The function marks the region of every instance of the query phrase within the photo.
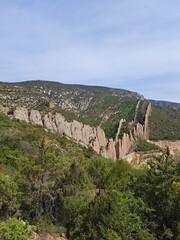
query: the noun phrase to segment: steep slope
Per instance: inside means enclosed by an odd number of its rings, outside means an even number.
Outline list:
[[[112,96],[112,100],[110,106],[116,102],[125,99],[143,99],[143,96],[137,93],[125,90],[94,86],[74,85],[58,83],[59,82],[42,81],[30,81],[15,83],[0,83],[0,89],[1,97],[0,99],[6,103],[10,103],[15,105],[21,103],[25,104],[29,107],[39,106],[41,104],[37,101],[43,97],[46,101],[54,100],[58,106],[65,110],[75,112],[73,113],[79,114],[83,111],[97,104],[97,102],[101,102],[104,98]],[[25,102],[23,103],[23,99],[19,97],[26,97],[30,99],[29,103]],[[110,97],[107,101],[111,99]],[[19,94],[19,96],[16,95]]]
[[[14,160],[13,154],[18,158],[17,152],[20,151],[21,155],[25,157],[26,155],[31,156],[36,156],[37,152],[41,146],[44,141],[45,146],[54,154],[57,156],[65,156],[74,160],[78,159],[82,159],[88,157],[96,158],[98,156],[92,148],[88,148],[76,143],[76,142],[66,138],[54,132],[47,131],[39,125],[35,125],[29,124],[24,121],[20,121],[18,120],[12,119],[8,116],[0,113],[0,154],[1,158],[0,167],[2,163],[7,163],[3,161],[4,157],[7,149],[9,153],[7,156],[7,161],[12,161],[12,165]],[[12,149],[12,153],[11,153],[8,149]]]
[[[167,106],[168,107],[153,106],[151,115],[149,120],[150,132],[150,139],[155,140],[180,140],[180,110],[177,109],[173,107]]]
[[[7,106],[14,110],[14,108],[21,106],[27,108],[28,110],[35,109],[39,110],[43,116],[51,111],[54,114],[59,113],[65,117],[67,121],[71,121],[75,120],[91,127],[99,127],[103,129],[107,140],[113,138],[113,142],[116,138],[120,121],[123,119],[121,126],[121,130],[118,134],[121,140],[126,133],[131,139],[131,134],[135,126],[145,126],[145,118],[148,105],[148,101],[144,100],[143,96],[137,93],[125,90],[94,86],[74,85],[64,84],[56,82],[37,80],[39,81],[29,81],[17,83],[4,83],[0,82],[0,101],[1,105]],[[163,107],[153,106],[151,113],[150,112],[149,124],[150,128],[148,134],[151,139],[170,139],[168,140],[180,139],[180,134],[179,130],[180,126],[180,109],[177,104],[171,106],[169,102],[167,107]],[[161,105],[161,102],[157,103]]]
[[[117,160],[133,151],[136,145],[136,142],[142,139],[147,140],[149,137],[149,116],[151,112],[151,104],[148,104],[146,108],[145,113],[144,121],[142,122],[137,121],[138,115],[138,110],[141,104],[141,101],[139,101],[136,107],[135,121],[128,122],[124,119],[121,119],[116,133],[115,139],[111,138],[107,138],[104,131],[101,127],[92,127],[81,122],[75,120],[71,121],[67,121],[67,119],[59,113],[54,113],[50,112],[44,115],[37,110],[31,109],[29,112],[27,108],[21,107],[17,107],[10,116],[16,119],[30,123],[34,125],[39,125],[50,131],[58,133],[60,135],[74,140],[78,143],[84,146],[89,147],[93,147],[94,151],[106,158]],[[124,125],[128,128],[123,129]]]
[[[12,107],[23,106],[29,109],[47,110],[50,102],[54,102],[54,107],[68,118],[72,119],[76,119],[92,126],[102,126],[108,137],[115,137],[115,135],[120,119],[124,118],[128,121],[133,121],[135,109],[138,100],[143,99],[143,96],[137,93],[125,90],[94,86],[72,85],[64,84],[56,82],[42,81],[26,81],[28,82],[14,83],[0,83],[0,100],[2,104],[11,106]]]
[[[40,126],[34,126],[23,121],[11,120],[8,116],[0,114],[0,235],[0,239],[61,239],[59,235],[66,235],[69,239],[108,239],[121,239],[121,235],[126,239],[171,239],[177,238],[179,213],[178,209],[179,171],[179,158],[172,158],[168,153],[163,153],[156,159],[152,159],[147,168],[133,169],[125,160],[114,162],[96,155],[91,148],[84,148],[78,144],[55,133],[48,132]],[[30,118],[25,113],[22,117]],[[32,235],[31,230],[38,232]]]

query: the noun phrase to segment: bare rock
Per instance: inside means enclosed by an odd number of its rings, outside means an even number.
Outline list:
[[[96,132],[96,134],[100,147],[103,147],[107,145],[107,140],[103,129],[99,127],[97,127]]]
[[[27,122],[28,124],[29,120],[28,112],[27,108],[21,107],[17,107],[14,112],[13,114],[13,118],[16,119],[23,120]]]
[[[180,140],[160,140],[158,141],[149,141],[149,142],[158,146],[163,149],[169,148],[170,152],[172,155],[177,154],[180,152]]]
[[[124,133],[123,137],[120,141],[119,139],[119,158],[121,158],[126,155],[129,154],[133,144],[133,140],[130,138],[129,134]]]
[[[52,113],[47,113],[49,114],[46,114],[43,118],[44,127],[51,131],[57,132],[57,129],[54,116],[53,117]]]
[[[49,130],[53,131],[53,128],[51,122],[49,118],[49,114],[46,114],[43,118],[44,127],[48,129]]]
[[[32,240],[40,240],[40,236],[35,232],[33,232],[30,238]]]
[[[37,110],[31,110],[29,119],[31,120],[29,121],[33,123],[31,124],[43,126],[42,119],[40,112]]]
[[[63,135],[63,131],[64,133],[63,128],[65,120],[64,116],[60,115],[62,114],[56,113],[55,117],[54,118],[57,129],[57,132],[61,135]]]
[[[72,127],[72,122],[69,122],[65,120],[64,116],[60,115],[62,114],[56,113],[56,115],[54,117],[54,122],[56,126],[57,130],[57,131],[60,135],[64,135],[69,138],[73,138],[72,135],[73,137],[71,129]]]
[[[9,108],[8,107],[0,106],[0,113],[3,114],[7,114],[9,110]]]
[[[107,148],[108,150],[108,155],[107,156],[112,159],[115,160],[117,159],[116,154],[115,147],[115,143],[112,138],[110,139],[109,140]]]
[[[83,124],[82,123],[75,120],[74,120],[71,125],[71,129],[72,137],[75,141],[79,142],[83,142],[83,138],[82,133]]]
[[[149,139],[149,117],[151,113],[152,107],[152,106],[153,105],[149,104],[147,109],[145,117],[144,130],[144,138],[145,140]]]
[[[47,234],[45,239],[48,240],[54,240],[54,237],[49,234]]]
[[[55,101],[53,101],[53,100],[49,102],[49,108],[52,109],[56,108],[56,104],[57,105]]]
[[[149,117],[151,110],[151,104],[149,104],[146,112],[145,119],[145,123],[144,125],[137,123],[135,127],[128,133],[124,133],[122,138],[120,139],[122,125],[125,120],[123,119],[120,120],[118,129],[115,138],[115,140],[106,138],[103,128],[97,127],[97,128],[89,126],[75,120],[71,122],[66,121],[66,119],[59,112],[54,115],[51,113],[46,114],[42,119],[40,112],[36,110],[31,110],[29,117],[28,110],[23,107],[18,107],[14,112],[13,117],[16,119],[23,120],[27,122],[31,122],[35,125],[41,125],[46,129],[64,136],[77,142],[85,146],[89,147],[89,146],[93,148],[93,150],[104,157],[113,159],[114,160],[120,159],[133,151],[134,143],[139,139],[148,139],[149,133],[149,127],[148,125],[149,121]],[[130,123],[133,128],[135,119],[134,121]],[[139,101],[136,108],[136,112],[139,106]]]
[[[138,123],[137,123],[133,131],[134,138],[137,140],[139,139],[143,139],[144,137],[144,128],[142,124]]]
[[[93,128],[88,125],[84,125],[82,129],[82,134],[83,142],[88,146],[93,146],[93,143],[96,139],[95,132],[94,128]]]

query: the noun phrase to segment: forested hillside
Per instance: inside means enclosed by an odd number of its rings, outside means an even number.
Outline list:
[[[150,139],[155,140],[168,140],[168,139],[172,140],[176,140],[180,139],[180,110],[177,109],[173,107],[167,107],[153,106],[151,114],[149,121],[150,133]]]
[[[133,169],[130,164],[125,161],[121,160],[115,162],[109,159],[105,159],[94,153],[92,149],[83,147],[54,133],[49,133],[41,127],[35,127],[22,121],[12,120],[7,116],[0,114],[0,240],[20,240],[29,239],[32,231],[36,231],[41,235],[46,232],[53,233],[67,232],[67,239],[87,239],[130,240],[136,239],[140,240],[161,239],[179,239],[180,223],[180,160],[179,156],[172,157],[167,150],[138,169]],[[23,225],[22,220],[28,223]]]

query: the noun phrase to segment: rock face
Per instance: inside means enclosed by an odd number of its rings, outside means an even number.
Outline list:
[[[19,120],[23,120],[27,122],[28,123],[29,122],[29,118],[28,111],[26,108],[22,107],[17,107],[14,112],[13,115],[14,118]]]
[[[50,101],[49,103],[49,107],[50,109],[54,109],[56,106],[56,102],[54,101]]]
[[[7,107],[0,106],[0,113],[3,114],[7,114],[9,110],[9,108]]]
[[[114,160],[120,159],[130,153],[131,153],[135,144],[138,139],[148,139],[149,131],[148,125],[148,121],[151,110],[151,104],[149,104],[146,112],[144,125],[137,123],[132,129],[129,133],[124,133],[121,138],[121,132],[122,124],[126,121],[123,119],[120,120],[118,129],[116,135],[115,140],[111,139],[107,139],[104,132],[102,128],[98,127],[91,127],[75,120],[71,122],[66,121],[66,120],[61,114],[57,113],[54,116],[51,112],[47,114],[42,117],[38,110],[31,110],[29,115],[27,108],[19,107],[14,111],[13,117],[16,119],[23,120],[27,122],[30,122],[35,125],[39,125],[49,130],[65,136],[76,141],[78,143],[88,147],[92,147],[96,152],[104,157],[113,159]],[[133,121],[131,124],[133,127]]]
[[[64,235],[62,234],[56,234],[50,235],[52,234],[46,234],[40,235],[35,232],[34,231],[30,237],[31,240],[43,240],[41,239],[46,240],[65,240],[68,238],[60,236],[60,235]]]
[[[37,125],[43,126],[41,115],[39,111],[37,110],[31,110],[30,112],[30,116],[29,119],[31,123],[32,121],[32,124]]]
[[[147,108],[146,114],[145,117],[144,132],[144,139],[148,139],[149,137],[149,117],[152,109],[152,105],[150,103]]]
[[[149,142],[154,144],[160,147],[161,148],[166,149],[168,147],[170,151],[171,154],[178,154],[180,151],[180,140],[173,140],[175,141],[171,140],[161,140],[157,141],[149,141]]]
[[[122,158],[123,157],[132,152],[134,146],[139,139],[148,140],[149,136],[149,118],[151,111],[151,104],[149,104],[147,108],[145,116],[145,120],[144,125],[137,123],[134,127],[127,135],[125,132],[122,138],[123,139],[119,139],[119,155],[118,159]],[[139,104],[139,102],[138,101],[137,108]]]

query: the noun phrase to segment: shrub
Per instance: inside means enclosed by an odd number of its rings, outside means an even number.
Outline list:
[[[160,150],[160,148],[156,145],[151,143],[144,140],[139,140],[136,147],[136,151],[147,151],[156,150]]]
[[[5,240],[28,240],[30,235],[32,232],[31,226],[24,222],[16,219],[17,218],[9,218],[9,219],[3,222],[0,222],[0,239]]]

